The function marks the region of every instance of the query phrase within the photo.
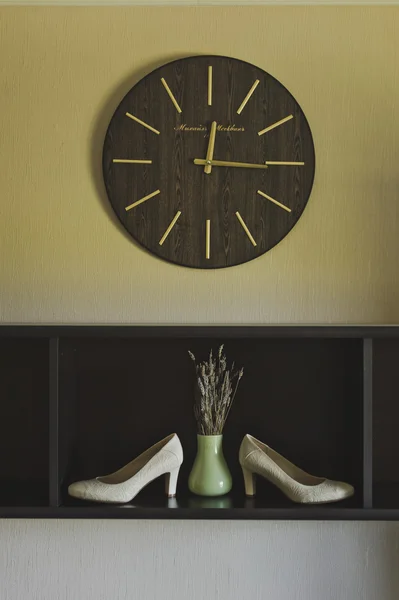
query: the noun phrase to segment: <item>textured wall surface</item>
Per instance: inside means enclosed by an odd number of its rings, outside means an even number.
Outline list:
[[[365,8],[354,7],[144,8],[4,8],[0,12],[1,93],[0,98],[0,174],[2,199],[0,207],[0,319],[9,322],[205,322],[396,322],[399,318],[399,294],[396,259],[399,251],[398,220],[399,121],[397,115],[399,72],[397,33],[399,29],[399,7]],[[316,180],[306,212],[289,236],[269,253],[245,265],[219,271],[195,271],[162,262],[135,245],[116,221],[104,192],[101,170],[102,144],[107,124],[120,98],[145,73],[164,62],[189,53],[214,53],[236,56],[260,66],[283,82],[300,102],[312,127],[316,149]]]
[[[399,524],[378,524],[242,522],[179,522],[33,521],[11,521],[1,523],[0,570],[1,600],[157,600],[329,600],[397,600],[399,593],[398,557],[399,553]]]
[[[0,193],[0,321],[7,322],[134,322],[138,323],[395,322],[399,320],[398,252],[399,124],[397,106],[399,87],[399,9],[395,8],[281,8],[218,9],[0,8]],[[116,222],[105,197],[99,165],[105,128],[121,96],[146,72],[166,61],[190,53],[217,53],[231,55],[255,63],[280,79],[299,100],[309,120],[315,137],[317,166],[315,186],[306,212],[290,235],[270,253],[246,265],[216,272],[193,271],[161,262],[134,245]],[[244,598],[290,600],[398,600],[398,525],[365,523],[137,522],[1,521],[0,526],[0,600],[189,600],[240,600]]]

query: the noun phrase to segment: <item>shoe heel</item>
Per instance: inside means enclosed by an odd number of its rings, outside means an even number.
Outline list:
[[[166,473],[165,478],[165,487],[166,495],[170,498],[175,497],[180,466],[177,468],[170,473]]]
[[[256,495],[256,477],[255,473],[252,472],[243,467],[242,468],[243,476],[244,480],[245,492],[246,496],[252,496],[252,497]]]

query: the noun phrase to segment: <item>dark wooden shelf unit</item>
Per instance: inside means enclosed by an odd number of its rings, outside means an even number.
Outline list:
[[[0,327],[0,393],[3,425],[0,440],[0,517],[109,518],[310,519],[337,520],[399,519],[399,438],[397,430],[399,378],[399,327],[347,326],[27,326],[4,325]],[[224,452],[235,481],[230,495],[219,498],[200,498],[189,493],[186,481],[196,453],[196,434],[193,414],[194,372],[188,349],[202,360],[224,341],[227,357],[246,369],[224,433]],[[169,433],[176,431],[181,439],[185,458],[180,474],[177,499],[168,500],[163,493],[163,480],[153,482],[129,504],[121,506],[99,505],[80,502],[68,497],[67,488],[70,482],[111,472]],[[350,482],[355,486],[356,495],[344,503],[316,506],[300,506],[292,503],[270,484],[258,477],[258,496],[253,500],[244,497],[242,476],[238,461],[238,448],[245,433],[253,434],[311,473]]]

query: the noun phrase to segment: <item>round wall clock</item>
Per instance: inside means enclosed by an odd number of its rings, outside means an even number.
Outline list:
[[[103,169],[106,188],[112,207],[129,234],[148,250],[163,259],[181,265],[198,268],[220,268],[247,262],[265,253],[281,241],[292,229],[304,211],[313,183],[315,167],[314,147],[309,125],[298,103],[283,85],[263,70],[244,61],[222,56],[193,56],[168,63],[145,76],[125,96],[112,117],[105,139],[103,154]]]

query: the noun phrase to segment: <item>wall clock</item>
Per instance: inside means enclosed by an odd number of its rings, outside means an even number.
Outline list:
[[[221,268],[244,263],[262,255],[281,241],[292,229],[304,211],[312,188],[315,166],[314,148],[310,127],[298,103],[283,85],[265,71],[244,61],[222,56],[194,56],[171,62],[149,73],[128,92],[116,110],[108,127],[103,150],[103,170],[106,189],[114,211],[130,235],[148,250],[161,258],[184,266],[200,268]]]

